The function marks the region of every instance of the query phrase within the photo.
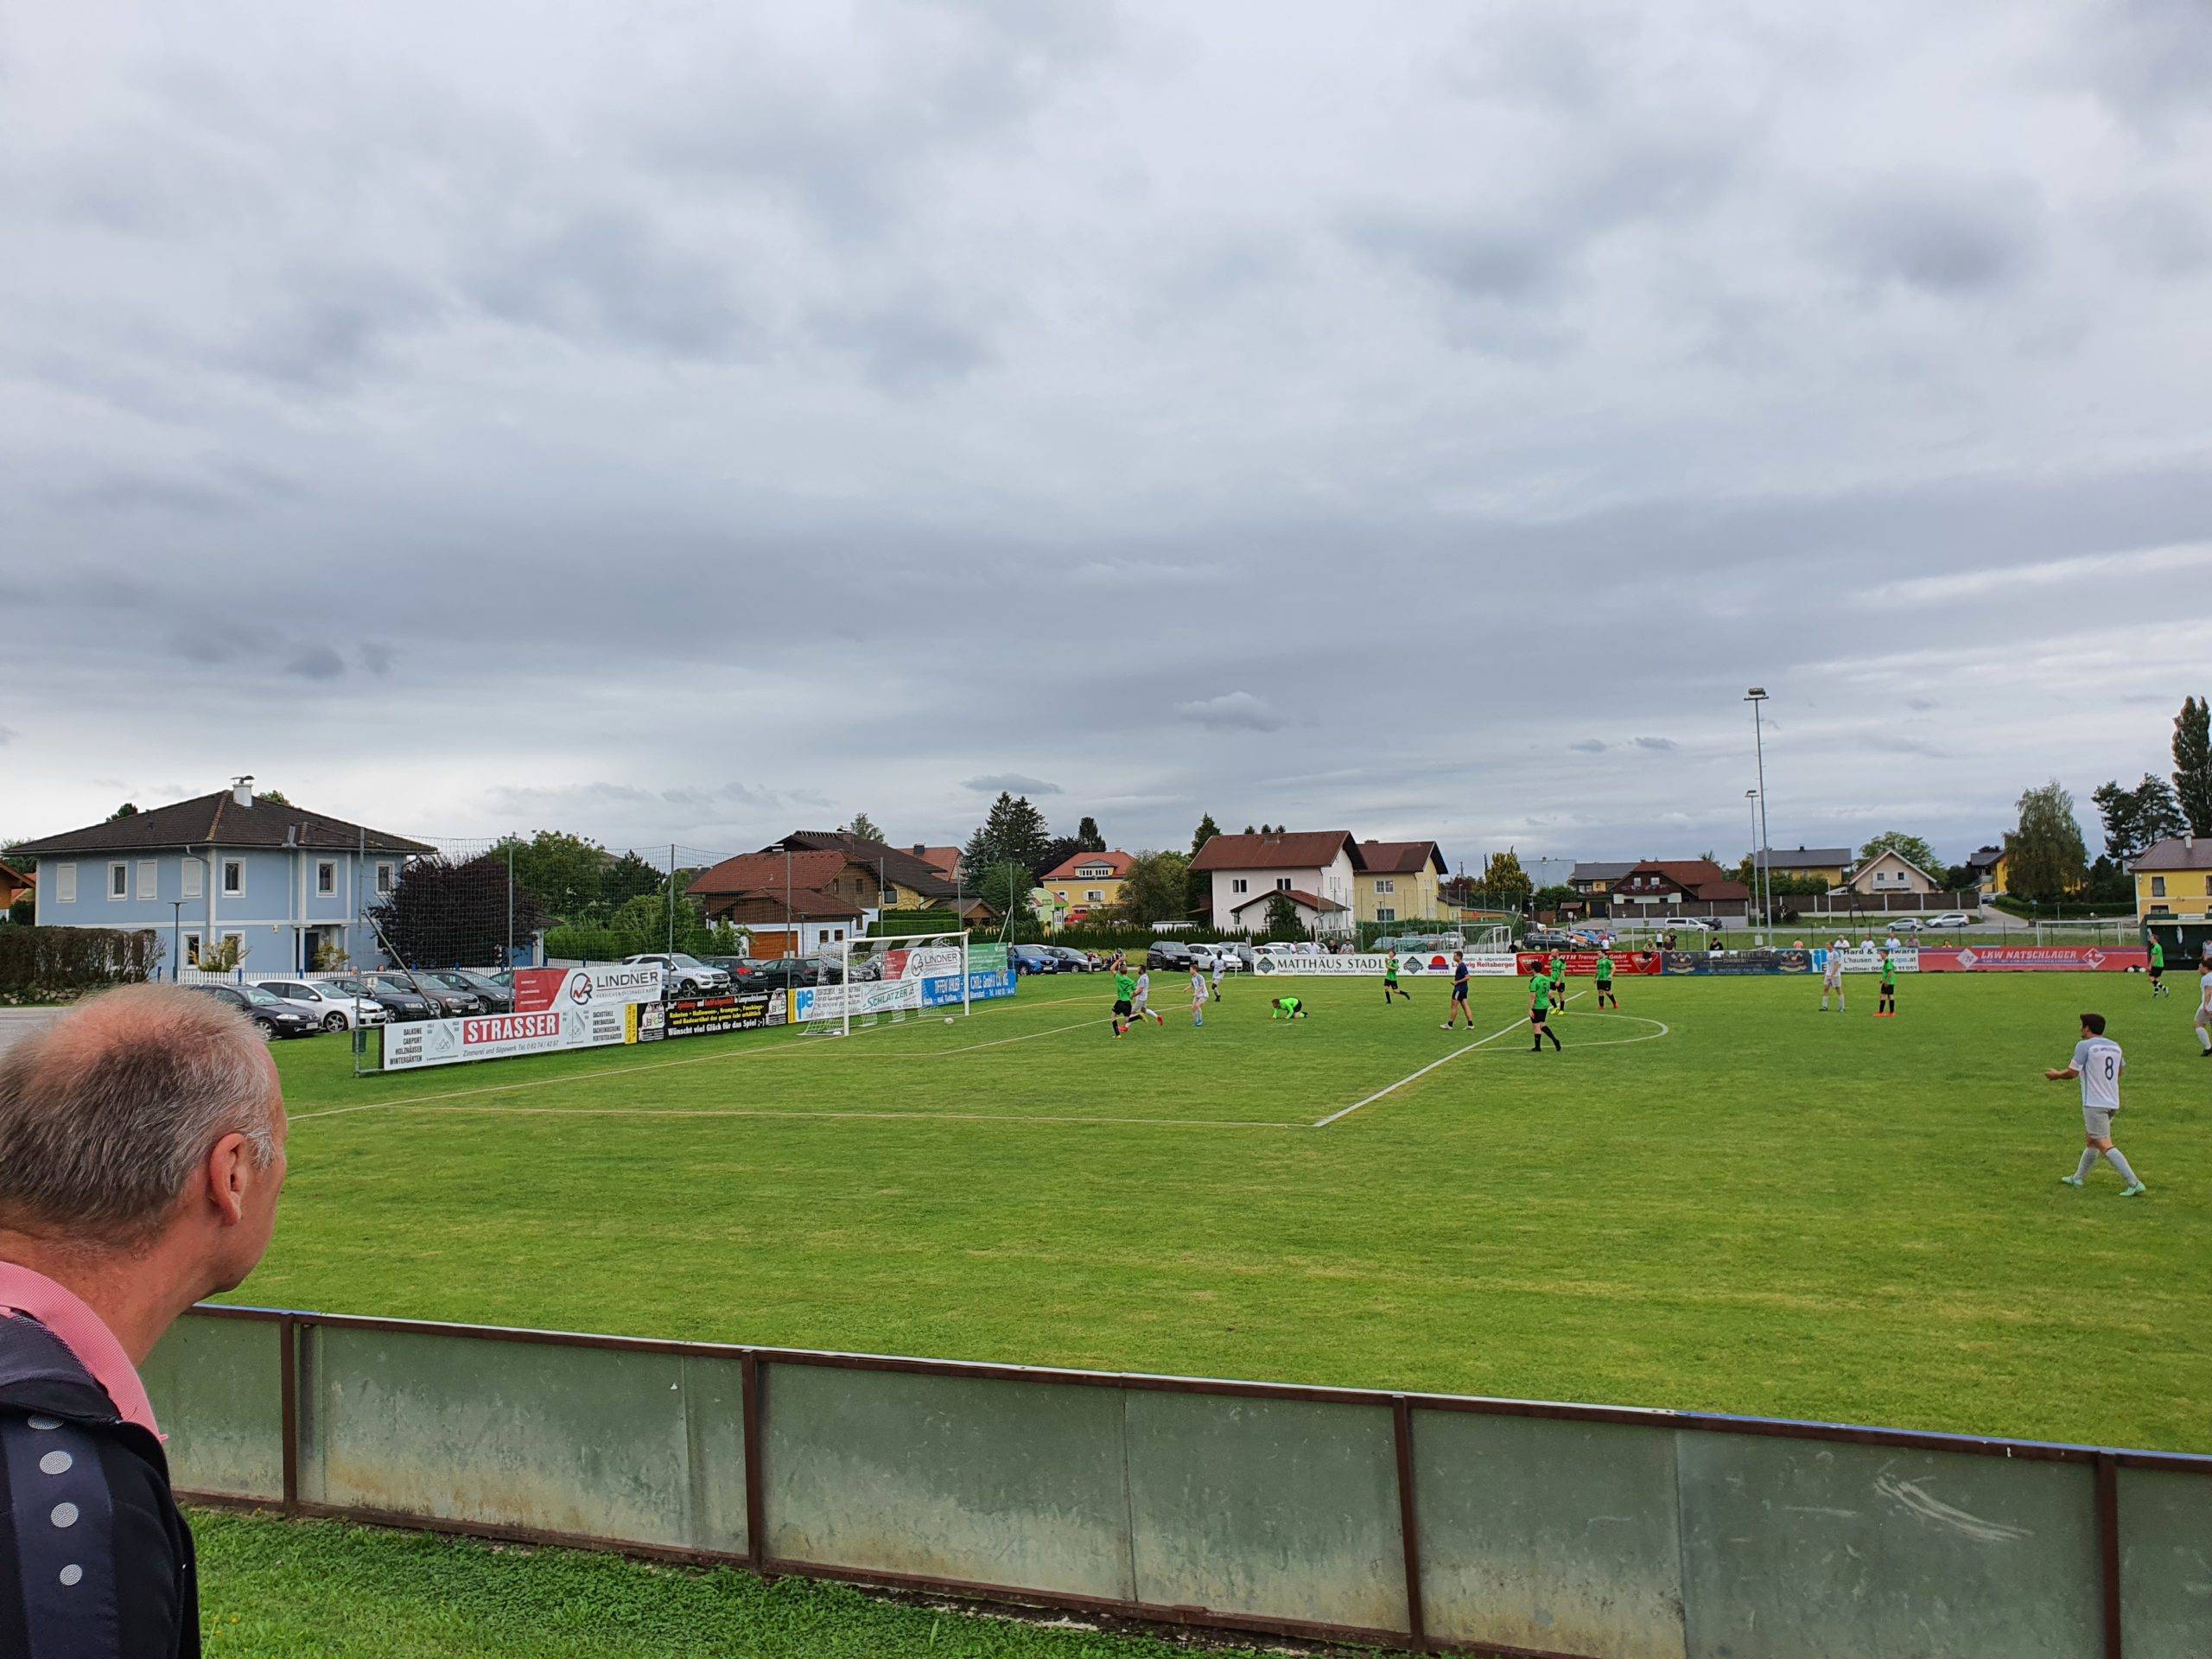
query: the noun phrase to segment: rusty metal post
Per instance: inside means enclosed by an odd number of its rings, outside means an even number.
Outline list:
[[[2100,1451],[2094,1457],[2094,1477],[2102,1596],[2102,1622],[2105,1659],[2122,1659],[2122,1615],[2120,1527],[2116,1459],[2108,1452]]]
[[[289,1313],[280,1314],[278,1320],[280,1363],[281,1504],[286,1516],[297,1515],[299,1500],[298,1394],[298,1365],[297,1319]]]
[[[766,1557],[764,1518],[764,1488],[761,1462],[761,1372],[758,1354],[749,1349],[741,1355],[741,1435],[745,1471],[745,1503],[748,1560],[754,1573],[762,1573]]]
[[[1410,1407],[1407,1395],[1397,1394],[1391,1400],[1409,1646],[1415,1652],[1429,1651],[1422,1595],[1420,1542],[1414,1484],[1414,1446]]]

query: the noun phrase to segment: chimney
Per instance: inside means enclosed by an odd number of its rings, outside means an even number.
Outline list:
[[[925,854],[925,843],[914,843],[912,849],[912,856],[921,857]]]
[[[252,775],[247,774],[234,778],[232,793],[234,804],[243,808],[250,808],[253,805]]]

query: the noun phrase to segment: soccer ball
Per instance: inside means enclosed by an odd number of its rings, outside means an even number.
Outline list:
[[[944,1022],[948,1024],[951,1024],[955,1023],[955,1016],[948,1015],[944,1017]]]

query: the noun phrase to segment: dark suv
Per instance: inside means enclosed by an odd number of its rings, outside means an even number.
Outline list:
[[[200,984],[190,988],[234,1006],[247,1015],[265,1039],[310,1036],[321,1030],[317,1019],[256,985]]]
[[[1162,941],[1151,945],[1146,954],[1144,966],[1148,970],[1179,969],[1186,971],[1192,968],[1196,958],[1187,944],[1173,941]]]

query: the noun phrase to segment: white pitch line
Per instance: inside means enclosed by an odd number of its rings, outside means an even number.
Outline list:
[[[1587,1019],[1622,1019],[1636,1020],[1658,1028],[1636,1036],[1613,1039],[1602,1039],[1592,1041],[1580,1041],[1574,1046],[1579,1052],[1599,1046],[1619,1046],[1662,1039],[1671,1034],[1670,1028],[1662,1021],[1646,1016],[1619,1014],[1594,1013],[1580,1018]],[[1491,1053],[1500,1053],[1503,1051],[1490,1050]]]
[[[359,1104],[289,1116],[289,1122],[294,1123],[377,1109],[582,1082],[590,1082],[671,1068],[815,1052],[811,1047],[784,1046],[777,1039],[730,1051],[647,1064],[592,1068],[561,1075]],[[1033,1008],[1063,1005],[1089,1000],[1077,996],[1026,1005]],[[882,1025],[873,1029],[880,1033],[901,1027]],[[917,1023],[913,1029],[927,1028]]]
[[[688,1118],[866,1119],[926,1122],[984,1122],[1022,1123],[1246,1128],[1306,1128],[1303,1122],[1252,1120],[1204,1120],[929,1112],[922,1111],[809,1110],[768,1109],[541,1108],[493,1105],[468,1106],[428,1105],[416,1108],[436,1115],[496,1115]],[[393,1103],[404,1109],[414,1103]]]
[[[1314,1122],[1311,1127],[1317,1128],[1325,1128],[1367,1105],[1380,1100],[1454,1059],[1471,1052],[1528,1023],[1529,1016],[1525,1015],[1484,1038],[1465,1045],[1363,1099]],[[1585,993],[1578,990],[1567,999],[1570,1003]]]

